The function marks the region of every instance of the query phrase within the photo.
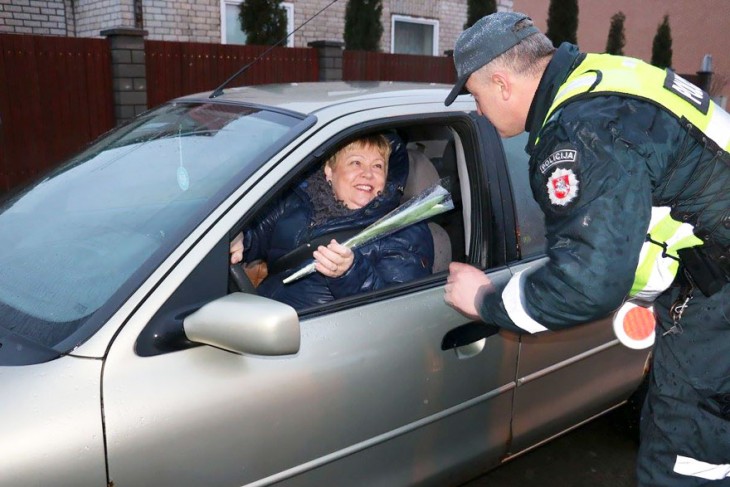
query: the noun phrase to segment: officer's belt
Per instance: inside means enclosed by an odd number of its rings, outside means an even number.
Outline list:
[[[708,242],[701,246],[692,247],[681,249],[677,252],[682,267],[691,279],[693,284],[706,296],[708,297],[716,293],[725,285],[730,282],[730,258],[728,250],[719,245]]]

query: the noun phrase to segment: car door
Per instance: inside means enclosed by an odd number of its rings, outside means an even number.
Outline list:
[[[514,406],[513,435],[509,453],[516,453],[580,423],[621,403],[635,390],[642,378],[648,352],[629,349],[620,344],[613,333],[610,318],[555,332],[521,335],[518,372]],[[527,132],[503,141],[514,209],[513,217],[518,231],[520,253],[511,256],[513,273],[545,264],[544,215],[533,198],[528,179],[528,155],[523,151],[527,143]]]
[[[174,351],[140,352],[162,332],[144,333],[156,319],[173,321],[217,295],[225,294],[228,233],[237,219],[266,198],[267,191],[335,135],[362,124],[398,117],[400,124],[442,111],[441,103],[389,107],[343,116],[313,135],[259,180],[256,187],[222,215],[205,221],[199,240],[185,241],[189,249],[131,317],[112,344],[104,365],[103,395],[109,477],[116,485],[272,485],[322,485],[341,483],[347,485],[445,485],[472,477],[504,455],[509,435],[518,342],[510,333],[480,334],[482,328],[445,305],[443,295],[444,274],[329,306],[299,318],[301,344],[295,353],[279,356],[236,354],[211,346],[192,346],[183,339]],[[265,308],[253,304],[236,309],[248,320],[264,319]],[[471,239],[482,237],[482,222],[491,220],[475,206]],[[496,283],[505,282],[511,274],[504,266],[490,274]]]

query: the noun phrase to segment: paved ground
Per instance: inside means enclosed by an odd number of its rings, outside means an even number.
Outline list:
[[[510,462],[487,474],[462,486],[468,487],[635,487],[635,460],[638,444],[625,429],[621,421],[622,409],[611,413],[577,429]]]

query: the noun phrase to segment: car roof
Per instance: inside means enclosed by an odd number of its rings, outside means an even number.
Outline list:
[[[316,82],[258,85],[228,88],[224,89],[224,94],[216,98],[217,101],[229,101],[266,106],[296,112],[307,115],[338,105],[359,102],[366,106],[381,105],[387,100],[388,105],[419,102],[443,102],[452,86],[445,84],[401,82]],[[209,101],[210,92],[204,92],[193,95],[177,98],[184,101],[203,100]]]

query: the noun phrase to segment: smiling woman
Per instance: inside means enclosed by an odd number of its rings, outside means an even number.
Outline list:
[[[326,162],[324,169],[327,182],[333,189],[336,199],[350,209],[358,209],[366,205],[382,192],[384,188],[387,174],[388,160],[391,151],[387,139],[381,135],[357,139],[341,149]]]
[[[408,281],[431,274],[434,254],[432,237],[425,223],[413,225],[393,234],[355,249],[342,245],[343,241],[394,209],[400,201],[408,171],[408,155],[404,145],[398,136],[375,134],[361,137],[341,147],[318,169],[305,178],[288,194],[276,202],[260,215],[231,242],[231,263],[265,261],[270,273],[257,289],[258,294],[289,304],[299,310],[359,293],[381,289],[389,285]],[[301,254],[315,258],[315,273],[295,282],[284,284],[283,279],[296,270],[295,265],[281,265],[293,254]]]

